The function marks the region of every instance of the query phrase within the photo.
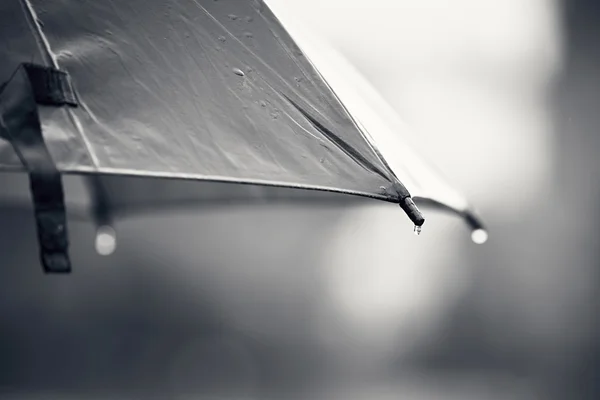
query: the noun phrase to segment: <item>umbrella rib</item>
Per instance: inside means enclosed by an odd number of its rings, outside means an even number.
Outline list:
[[[346,115],[354,125],[371,150],[386,169],[391,176],[400,197],[402,199],[406,197],[410,197],[410,193],[404,185],[399,179],[396,174],[377,147],[369,134],[358,123],[319,70],[306,54],[304,54],[305,58],[317,75],[329,90],[329,91],[344,111]],[[271,31],[286,53],[297,66],[304,77],[311,80],[304,69],[293,56],[285,44],[280,38],[278,34],[274,32],[270,22],[261,11],[259,14],[268,26]],[[292,102],[292,104],[304,114],[305,114],[297,105]],[[316,110],[318,114],[326,118],[323,114]],[[290,100],[287,96],[283,95],[289,102]],[[312,120],[308,118],[310,122],[314,124]],[[386,176],[386,180],[391,178]],[[319,131],[321,130],[315,126]]]
[[[286,96],[283,95],[291,104],[301,112],[314,127],[342,151],[360,165],[369,170],[380,175],[385,179],[390,179],[389,177],[366,159],[358,152],[350,146],[345,143],[334,133],[322,125],[294,102]],[[393,173],[392,175],[394,177],[393,186],[397,192],[400,207],[404,210],[416,227],[420,227],[424,224],[425,220],[422,214],[412,199],[409,192]]]
[[[343,141],[340,137],[319,122],[305,110],[287,96],[280,93],[280,95],[284,98],[309,121],[314,128],[345,154],[364,168],[378,175],[389,181],[390,177],[365,158],[356,150]]]
[[[379,150],[375,144],[375,142],[368,132],[354,117],[350,112],[332,87],[309,57],[305,55],[306,59],[324,83],[343,109],[369,147],[375,154],[378,159],[388,171],[394,179],[396,184],[401,189],[399,193],[401,197],[410,196],[407,189],[397,176],[383,155]]]
[[[60,70],[58,62],[52,50],[47,37],[44,33],[41,26],[36,12],[30,0],[21,0],[21,4],[34,34],[37,45],[41,54],[44,58],[46,63],[50,64],[55,69]],[[76,116],[70,109],[62,108],[62,111],[66,114],[81,137],[92,163],[97,168],[99,165],[99,161],[97,155],[93,152],[91,144],[84,133],[82,125]]]
[[[346,114],[357,129],[361,137],[367,144],[376,157],[383,165],[387,171],[383,171],[352,148],[350,148],[336,135],[317,121],[302,108],[297,105],[287,96],[269,84],[268,80],[263,78],[269,87],[293,105],[295,109],[301,112],[315,128],[347,155],[360,165],[369,170],[379,175],[388,181],[391,181],[403,188],[398,194],[401,198],[408,196],[408,192],[398,180],[393,173],[387,164],[381,160],[381,156],[360,130],[346,108],[341,103],[340,99],[335,94],[332,89],[323,78],[314,65],[310,63],[313,68],[321,78],[338,103],[341,104]],[[226,33],[246,51],[265,67],[279,78],[283,85],[295,93],[295,89],[276,71],[249,48],[203,6],[197,0],[193,0],[196,5],[219,27]],[[325,119],[329,119],[313,106],[307,105],[316,113]],[[285,46],[282,46],[287,55],[294,60],[286,50]],[[264,16],[259,11],[259,15],[268,23]],[[306,76],[305,72],[299,67],[301,73]],[[271,32],[276,36],[275,32]]]

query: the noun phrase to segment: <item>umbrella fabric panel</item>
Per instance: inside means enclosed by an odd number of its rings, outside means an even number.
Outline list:
[[[45,137],[51,142],[56,138],[63,146],[47,144],[60,170],[68,172],[97,172],[218,180],[328,189],[398,200],[397,182],[327,85],[293,42],[267,7],[261,1],[141,1],[114,2],[102,0],[67,3],[43,0],[30,2],[40,23],[40,30],[61,69],[68,71],[73,80],[81,105],[77,110],[49,110],[41,115]]]

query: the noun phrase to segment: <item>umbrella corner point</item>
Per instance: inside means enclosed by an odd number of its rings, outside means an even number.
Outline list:
[[[416,228],[421,228],[425,222],[425,218],[410,196],[407,196],[400,200],[399,205],[405,212],[410,219],[414,224]]]

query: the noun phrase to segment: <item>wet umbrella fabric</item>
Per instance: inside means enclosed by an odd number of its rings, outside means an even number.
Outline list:
[[[399,203],[418,227],[424,222],[403,182],[352,115],[263,1],[227,1],[199,0],[188,2],[135,0],[121,3],[104,0],[76,2],[7,0],[1,3],[0,46],[0,108],[0,171],[28,170],[43,264],[49,272],[69,272],[61,175],[82,174],[93,216],[99,224],[108,223],[112,215],[147,204],[166,204],[210,199],[217,201],[233,197],[316,197],[320,196],[282,188],[309,189],[355,195]],[[209,187],[205,184],[191,188],[191,181],[222,182]],[[19,192],[4,184],[3,197]],[[66,203],[71,202],[71,190],[67,188]],[[240,184],[262,185],[263,190]],[[432,196],[422,198],[444,203]],[[21,132],[33,132],[28,139]]]

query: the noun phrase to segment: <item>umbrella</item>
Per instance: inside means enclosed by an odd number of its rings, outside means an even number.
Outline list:
[[[55,0],[9,0],[1,2],[0,85],[0,172],[28,171],[30,194],[36,218],[41,260],[45,272],[69,272],[67,212],[91,216],[98,226],[97,243],[114,248],[114,231],[109,227],[113,218],[158,207],[272,199],[333,201],[368,198],[400,204],[419,232],[425,220],[414,201],[459,213],[472,226],[474,241],[484,241],[486,234],[470,206],[397,136],[400,125],[393,112],[348,65],[305,38],[300,45],[263,1],[196,0],[185,2],[170,0],[92,1],[66,2]],[[22,176],[6,174],[2,200],[22,201],[25,192]]]

